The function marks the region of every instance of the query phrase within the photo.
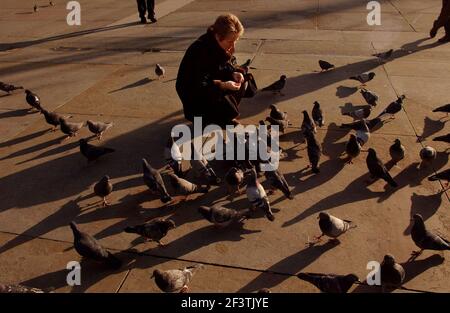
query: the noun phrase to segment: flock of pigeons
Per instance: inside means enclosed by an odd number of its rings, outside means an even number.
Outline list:
[[[231,199],[245,192],[240,189],[245,186],[245,191],[250,204],[250,208],[238,211],[220,206],[200,206],[197,211],[207,220],[218,227],[225,227],[234,222],[240,222],[251,217],[256,210],[262,210],[269,221],[275,221],[268,195],[279,189],[288,199],[293,199],[288,183],[279,170],[263,172],[270,189],[266,191],[259,181],[262,159],[234,161],[222,180],[216,173],[209,162],[194,148],[193,153],[198,155],[190,161],[191,171],[206,184],[197,184],[188,180],[183,171],[181,150],[171,135],[165,148],[166,168],[169,182],[177,194],[187,199],[191,194],[208,192],[211,185],[225,184]],[[368,152],[366,162],[371,180],[384,179],[393,189],[398,185],[374,149],[362,150],[370,138],[371,130],[388,118],[393,119],[402,109],[405,96],[401,95],[373,119],[368,119],[379,98],[374,92],[366,89],[366,84],[375,78],[375,72],[361,74],[349,78],[361,82],[360,91],[368,106],[344,113],[355,120],[351,123],[342,124],[340,127],[353,130],[343,152],[347,157],[344,161],[350,163],[363,152]],[[60,130],[69,138],[74,137],[81,128],[87,125],[90,131],[100,140],[102,135],[114,124],[96,121],[78,122],[69,122],[67,117],[54,112],[49,112],[42,107],[39,96],[29,90],[25,90],[26,100],[33,110],[39,111],[54,131],[60,126]],[[303,111],[303,119],[300,129],[306,140],[307,152],[312,172],[319,175],[320,169],[321,147],[316,138],[317,128],[326,125],[320,104],[316,100],[310,116],[307,110]],[[109,252],[91,235],[80,230],[74,221],[70,225],[74,238],[74,248],[82,257],[95,260],[115,269],[122,267],[122,261]],[[203,265],[194,265],[183,269],[163,270],[155,269],[152,275],[158,287],[165,292],[186,292],[194,274]],[[427,229],[420,214],[413,215],[414,222],[411,232],[412,241],[421,249],[411,254],[411,261],[421,254],[423,250],[450,250],[450,242]],[[343,275],[310,273],[298,273],[298,278],[309,282],[324,292],[347,292],[352,285],[359,282],[359,278],[354,274]],[[157,218],[143,224],[125,227],[124,232],[137,234],[160,245],[164,245],[161,240],[176,226],[173,220]],[[352,221],[344,220],[325,212],[321,212],[318,217],[321,234],[308,244],[314,245],[325,235],[334,240],[356,226]],[[143,180],[150,192],[159,197],[162,203],[170,203],[173,199],[166,187],[161,170],[154,169],[146,159],[142,159]],[[401,287],[405,277],[405,271],[391,254],[387,254],[381,265],[381,280],[383,289]],[[268,126],[277,125],[281,133],[291,126],[287,113],[281,111],[274,105],[270,105],[270,114],[265,120],[261,120],[259,124]],[[89,144],[87,139],[79,139],[80,153],[91,163],[106,154],[114,152],[114,149]],[[107,197],[113,192],[113,186],[107,175],[94,185],[94,193],[102,199],[104,206],[108,205]],[[395,165],[405,157],[405,148],[397,138],[388,151]],[[427,146],[420,151],[421,162],[419,167],[429,166],[436,157],[436,149]],[[18,285],[0,285],[0,292],[42,292],[42,290]],[[286,83],[286,76],[282,75],[279,80],[261,90],[280,94]],[[430,181],[443,180],[449,181],[450,168],[428,178]],[[23,87],[0,82],[0,90],[9,94]],[[333,70],[335,66],[320,59],[319,64],[323,72]],[[450,104],[434,109],[433,112],[450,113]],[[155,69],[155,74],[159,77],[165,76],[165,69],[158,64]],[[435,141],[450,142],[450,134],[434,138]],[[382,59],[389,58],[392,50],[376,56]],[[247,153],[253,148],[247,139],[244,143]],[[258,292],[271,292],[266,287]],[[248,66],[251,62],[247,61],[244,65]],[[271,151],[269,143],[266,150]]]

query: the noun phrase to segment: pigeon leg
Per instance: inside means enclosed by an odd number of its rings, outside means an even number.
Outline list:
[[[158,240],[157,242],[159,247],[166,247],[166,244],[165,244]]]
[[[67,137],[63,138],[60,142],[60,144],[64,142],[66,140],[70,138],[69,134]]]
[[[276,192],[275,191],[272,187],[267,190],[267,195],[272,195]]]
[[[188,286],[187,287],[186,285],[182,287],[180,291],[180,293],[187,293],[189,289]]]
[[[103,197],[103,207],[104,207],[111,205],[107,202],[106,197]]]
[[[421,251],[413,251],[411,254],[411,256],[409,260],[407,261],[414,261],[417,257],[421,255],[423,251],[423,249],[419,250]]]

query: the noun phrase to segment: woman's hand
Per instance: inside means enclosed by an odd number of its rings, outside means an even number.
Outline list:
[[[240,89],[241,85],[241,83],[239,82],[231,81],[221,82],[221,88],[225,90],[229,90],[236,91]]]
[[[235,82],[239,83],[243,83],[244,81],[244,77],[242,73],[238,72],[234,72],[233,74],[233,78]]]

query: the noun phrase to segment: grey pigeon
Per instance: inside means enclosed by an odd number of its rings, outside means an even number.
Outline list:
[[[234,195],[235,193],[239,194],[241,193],[240,189],[240,185],[243,183],[244,179],[244,172],[240,169],[236,167],[231,167],[227,172],[225,176],[225,181],[227,188],[227,190],[230,195]]]
[[[87,123],[88,128],[91,132],[97,136],[98,140],[101,140],[103,133],[114,125],[113,124],[112,122],[99,122],[101,121],[95,122],[91,120],[87,120],[86,125]]]
[[[331,70],[329,69],[334,69],[335,67],[336,66],[328,62],[323,60],[319,60],[319,65],[321,69],[321,72]]]
[[[396,164],[403,159],[404,159],[405,155],[405,148],[402,144],[400,140],[399,138],[395,139],[394,144],[390,146],[389,150],[392,161]]]
[[[42,109],[39,96],[29,90],[25,90],[26,96],[26,100],[29,105],[33,108],[37,109],[39,111],[43,110]]]
[[[373,148],[369,148],[368,153],[368,155],[366,159],[366,163],[369,170],[370,175],[372,179],[380,179],[380,178],[384,180],[390,185],[393,187],[397,187],[398,185],[393,179],[389,173],[386,167],[383,163],[377,156],[376,152]]]
[[[289,120],[281,120],[275,119],[269,116],[267,117],[266,118],[266,122],[267,120],[270,124],[271,125],[275,125],[279,126],[279,131],[282,133],[284,133],[286,129],[287,128],[288,128],[290,124]]]
[[[43,109],[39,112],[42,114],[43,114],[47,123],[53,126],[54,127],[50,130],[53,131],[55,131],[60,124],[60,120],[61,118],[65,119],[65,117],[55,112],[48,112],[47,110]]]
[[[309,131],[306,131],[305,136],[306,136],[307,146],[307,152],[311,168],[312,168],[312,172],[316,174],[320,172],[318,164],[319,164],[320,159],[322,152],[321,154],[321,149],[319,144],[316,139],[313,132]]]
[[[447,118],[450,111],[450,103],[445,105],[444,105],[434,109],[433,110],[432,112],[441,112],[446,113]]]
[[[167,193],[166,187],[162,178],[158,170],[154,169],[147,161],[144,157],[142,160],[143,174],[143,178],[144,182],[152,193],[158,195],[163,203],[166,203],[172,200],[171,196]]]
[[[273,171],[265,171],[265,176],[270,185],[271,191],[277,189],[283,192],[283,193],[287,198],[291,200],[294,199],[290,190],[290,188],[283,174],[278,171],[280,170],[277,169]]]
[[[106,199],[107,196],[112,193],[113,187],[113,186],[108,175],[106,175],[99,180],[94,186],[94,193],[101,198],[102,198],[103,202],[103,206],[105,206],[109,205],[109,204]]]
[[[162,76],[164,79],[165,74],[165,70],[160,64],[156,64],[155,69],[155,73],[158,77],[159,80]]]
[[[204,267],[202,265],[197,265],[193,266],[190,266],[183,269],[176,269],[163,271],[155,268],[151,277],[155,279],[155,282],[159,289],[167,293],[172,293],[179,292],[183,293],[188,291],[189,287],[188,286],[197,270]]]
[[[312,110],[312,116],[314,123],[320,127],[324,126],[324,122],[323,113],[320,107],[320,105],[318,101],[314,101],[314,106]]]
[[[305,109],[303,112],[302,110],[303,116],[303,120],[301,126],[301,131],[304,132],[311,131],[309,132],[317,133],[316,125],[315,124],[313,120],[312,121],[307,111]]]
[[[420,248],[420,251],[413,251],[411,260],[416,258],[425,250],[432,250],[437,251],[450,250],[450,242],[446,239],[438,235],[434,234],[427,229],[424,223],[423,218],[420,214],[414,214],[413,219],[414,224],[411,230],[411,236],[416,246]]]
[[[1,90],[8,93],[9,94],[14,91],[19,89],[23,89],[23,87],[21,86],[14,86],[14,85],[1,82],[0,83],[0,90]]]
[[[115,151],[115,150],[111,148],[103,147],[98,147],[90,144],[85,140],[87,139],[80,139],[79,142],[80,147],[80,151],[84,157],[86,157],[88,161],[88,163],[96,160],[100,157],[108,153],[116,152]]]
[[[433,141],[439,141],[443,142],[450,143],[450,133],[448,133],[448,134],[440,136],[435,137],[434,136]]]
[[[356,76],[353,76],[348,79],[359,81],[362,85],[364,85],[368,82],[372,80],[376,75],[374,72],[370,72],[368,73],[363,73]]]
[[[247,218],[251,215],[251,210],[249,209],[238,211],[220,206],[214,206],[210,207],[206,206],[201,206],[197,209],[201,215],[210,222],[219,227],[225,227],[229,225],[233,222],[240,222]]]
[[[396,261],[392,254],[385,255],[380,267],[381,284],[383,288],[397,288],[401,286],[404,281],[406,273],[403,267],[398,263]]]
[[[157,242],[161,246],[165,246],[161,241],[162,238],[166,236],[169,230],[175,228],[175,224],[173,220],[169,219],[156,218],[146,223],[134,226],[128,226],[123,230],[127,233],[134,233],[146,238],[147,241],[153,241]]]
[[[271,111],[270,113],[270,117],[277,120],[287,120],[287,113],[285,112],[280,111],[275,105],[271,104],[269,107]]]
[[[217,176],[215,172],[209,163],[203,155],[195,149],[194,145],[192,145],[193,156],[194,156],[190,161],[191,166],[195,173],[197,177],[201,178],[207,181],[208,184],[219,184],[221,183],[221,179]]]
[[[354,134],[350,134],[350,137],[348,143],[347,141],[345,152],[348,157],[347,163],[351,164],[353,159],[360,155],[361,150],[361,146],[359,142]]]
[[[74,247],[78,254],[86,258],[101,262],[110,266],[116,269],[121,268],[122,262],[103,247],[94,237],[89,234],[80,231],[76,223],[71,221],[70,226],[72,230],[74,238]]]
[[[360,91],[360,92],[365,100],[368,104],[374,107],[377,105],[377,101],[379,100],[379,96],[374,92],[363,88]]]
[[[355,282],[359,282],[359,278],[355,274],[341,275],[332,274],[312,273],[300,273],[296,275],[300,279],[308,282],[312,284],[317,287],[321,291],[327,293],[347,293],[352,286]]]
[[[185,196],[186,200],[190,194],[201,193],[207,193],[210,188],[209,184],[208,186],[203,186],[195,184],[185,179],[179,177],[175,174],[171,173],[167,175],[169,175],[170,182],[172,186],[176,191],[178,193]]]
[[[15,294],[22,293],[45,293],[46,291],[42,289],[38,288],[28,287],[29,286],[18,285],[4,284],[0,283],[0,294],[11,293]]]
[[[286,75],[281,75],[279,80],[266,87],[260,90],[265,91],[271,91],[274,93],[279,93],[277,94],[281,95],[281,90],[285,87],[286,81]]]
[[[401,111],[402,107],[403,101],[405,98],[404,94],[395,101],[391,102],[386,108],[386,109],[381,112],[378,116],[378,117],[382,117],[382,116],[387,114],[391,116],[391,118],[395,118],[395,114]]]
[[[169,166],[174,172],[177,176],[181,177],[183,176],[182,165],[182,155],[179,147],[172,136],[169,136],[169,138],[165,147],[164,154],[165,159]]]
[[[359,109],[352,111],[343,113],[343,115],[349,116],[353,118],[355,120],[359,120],[368,118],[370,115],[372,108],[370,105],[367,105]]]
[[[351,129],[355,130],[356,132],[356,137],[361,146],[368,142],[370,138],[370,129],[365,119],[364,119],[351,123],[345,124],[345,123],[340,126],[340,128]]]
[[[68,122],[66,118],[64,117],[60,117],[60,128],[63,133],[67,135],[67,136],[65,139],[76,136],[76,135],[79,130],[85,126],[85,123],[83,122],[78,123],[72,122]]]
[[[256,172],[253,168],[250,172],[249,179],[246,190],[247,197],[253,209],[262,209],[265,213],[266,217],[271,221],[275,221],[275,217],[271,209],[269,200],[265,191],[262,185],[258,181]]]
[[[391,57],[394,50],[392,49],[389,50],[385,52],[373,54],[372,56],[374,56],[380,59],[381,60],[386,60],[390,58]]]
[[[316,240],[319,241],[324,235],[329,237],[333,239],[337,239],[340,236],[345,233],[350,229],[357,227],[352,221],[347,220],[343,220],[332,215],[326,212],[320,212],[318,216],[319,222],[319,226],[322,233],[320,236],[316,237]]]
[[[423,169],[422,168],[431,166],[432,162],[436,159],[437,155],[436,149],[432,148],[434,147],[427,146],[421,149],[419,154],[421,159],[421,163],[419,165],[419,169]]]

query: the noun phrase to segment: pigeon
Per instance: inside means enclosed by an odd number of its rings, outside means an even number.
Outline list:
[[[238,67],[244,68],[248,68],[252,62],[252,61],[251,59],[247,59],[246,62],[245,62]]]
[[[236,167],[231,167],[227,172],[225,176],[225,181],[229,195],[233,195],[237,193],[237,194],[241,194],[240,187],[244,180],[244,172],[240,169]]]
[[[398,263],[396,261],[392,254],[385,255],[380,267],[381,284],[383,288],[397,288],[401,286],[405,278],[405,271],[403,267]]]
[[[282,133],[284,133],[286,128],[288,128],[290,124],[291,125],[289,121],[287,120],[281,120],[275,119],[269,116],[264,119],[270,123],[270,125],[275,125],[279,126],[279,131]]]
[[[285,86],[286,82],[286,75],[281,75],[279,80],[266,87],[261,90],[264,91],[272,91],[274,94],[277,93],[282,96],[281,91]]]
[[[405,95],[401,95],[396,101],[391,102],[386,108],[386,109],[381,112],[381,113],[377,116],[381,118],[383,115],[387,114],[391,115],[392,120],[394,117],[395,119],[395,114],[399,112],[402,108],[403,100],[405,99]]]
[[[314,122],[315,121],[312,121],[307,111],[305,110],[302,111],[303,115],[303,121],[301,125],[301,130],[303,133],[308,132],[318,133],[317,132],[316,126]]]
[[[64,117],[60,117],[59,121],[60,123],[60,128],[63,133],[67,135],[67,136],[64,140],[68,138],[76,136],[77,132],[82,128],[86,125],[85,124],[84,122],[76,123],[72,122],[68,122],[66,118]]]
[[[94,185],[94,193],[98,196],[102,198],[103,202],[103,206],[108,206],[109,204],[106,199],[107,196],[112,193],[113,187],[113,186],[108,175],[105,175],[103,178]]]
[[[159,172],[150,165],[145,158],[142,159],[143,173],[143,178],[144,182],[152,193],[158,195],[163,203],[166,203],[172,200],[171,196],[167,192],[164,182]]]
[[[387,169],[383,163],[377,156],[376,152],[373,148],[369,148],[368,153],[366,160],[367,167],[368,167],[371,178],[375,179],[379,179],[380,178],[384,180],[390,185],[393,187],[397,187],[398,185],[393,179],[389,173]]]
[[[257,293],[271,293],[271,290],[268,288],[262,288],[258,290]]]
[[[49,4],[50,6],[54,6],[55,5],[53,1],[50,1]]]
[[[38,11],[38,7],[36,3],[33,8],[34,12],[37,12]]]
[[[46,291],[42,289],[38,288],[36,288],[20,285],[16,285],[4,284],[0,283],[0,294],[11,293],[17,294],[18,293],[45,293]]]
[[[271,109],[270,116],[272,118],[278,120],[287,120],[287,113],[285,112],[280,111],[275,105],[272,104],[268,107]]]
[[[91,132],[97,136],[98,140],[101,140],[103,133],[114,125],[113,124],[112,122],[96,122],[89,120],[88,119],[86,123],[88,127],[88,128]]]
[[[81,153],[87,158],[88,162],[88,163],[96,160],[100,157],[108,153],[116,152],[115,151],[115,150],[111,148],[103,147],[98,147],[90,144],[85,140],[87,139],[80,139],[79,141],[80,149]]]
[[[193,266],[190,266],[183,269],[176,269],[163,271],[155,268],[151,277],[155,279],[155,282],[159,289],[167,293],[173,293],[177,292],[184,293],[188,291],[188,286],[194,275],[198,269],[203,268],[203,265],[197,265]]]
[[[42,114],[43,114],[47,123],[53,126],[54,127],[50,130],[53,132],[56,131],[58,125],[59,126],[60,124],[60,119],[63,118],[63,119],[67,118],[55,112],[48,112],[47,110],[43,109],[39,112]]]
[[[165,75],[165,70],[160,64],[156,64],[155,69],[155,73],[158,77],[159,80],[162,76],[164,79]]]
[[[334,69],[335,67],[336,66],[328,62],[323,60],[319,60],[319,65],[321,69],[321,72],[327,71],[331,69]]]
[[[429,177],[428,178],[429,181],[446,180],[447,182],[445,183],[446,187],[447,188],[449,184],[450,178],[450,169],[447,169]]]
[[[134,233],[146,238],[147,241],[153,241],[157,242],[161,246],[165,246],[160,240],[167,235],[168,231],[175,228],[175,223],[173,220],[169,219],[156,218],[146,223],[134,226],[129,226],[124,229],[125,233]]]
[[[358,81],[363,85],[364,85],[368,82],[372,80],[376,75],[374,72],[371,72],[367,73],[363,73],[359,75],[350,77],[349,79]]]
[[[381,123],[383,123],[382,119],[379,117],[377,117],[366,121],[366,123],[370,131],[372,131],[372,129],[376,126]]]
[[[356,282],[360,282],[358,277],[354,274],[342,275],[331,274],[311,273],[300,273],[296,275],[300,279],[308,282],[312,284],[316,287],[323,292],[328,293],[346,293],[352,286]]]
[[[29,105],[33,108],[37,109],[39,111],[43,110],[42,109],[39,96],[29,90],[25,90],[26,96],[26,100]]]
[[[343,113],[343,115],[352,117],[355,120],[359,120],[368,118],[370,115],[372,108],[370,105],[367,105],[359,109],[352,111]]]
[[[177,176],[181,177],[183,176],[182,165],[182,155],[179,147],[175,142],[172,136],[169,136],[164,152],[164,156],[168,165],[174,172]]]
[[[361,146],[362,146],[366,143],[367,143],[370,138],[370,129],[366,121],[366,120],[363,119],[352,123],[345,124],[341,124],[340,128],[348,129],[352,129],[356,131],[356,137]]]
[[[433,138],[433,141],[439,141],[443,142],[450,143],[450,133],[447,134],[442,136],[438,136]]]
[[[274,221],[275,217],[271,209],[269,200],[263,187],[259,182],[257,178],[257,173],[253,168],[250,172],[249,181],[247,185],[246,191],[247,197],[251,204],[253,209],[260,208],[264,211],[266,216],[270,221]]]
[[[396,164],[403,159],[404,159],[405,155],[405,148],[402,144],[400,140],[399,138],[395,139],[394,144],[390,146],[389,151],[391,158],[395,166],[395,164]]]
[[[437,108],[432,111],[433,112],[442,112],[447,114],[446,116],[448,117],[449,112],[450,114],[450,103],[445,105],[444,105]]]
[[[363,88],[360,91],[360,92],[367,103],[368,104],[374,107],[377,105],[377,101],[379,100],[379,96],[374,92]]]
[[[316,174],[320,172],[318,165],[321,155],[321,149],[315,137],[313,132],[309,131],[308,130],[305,134],[307,143],[307,151],[310,164],[310,166],[307,166],[312,168],[312,172]]]
[[[373,54],[371,55],[374,56],[380,59],[381,60],[385,60],[389,59],[394,51],[395,50],[391,49],[385,52]]]
[[[430,166],[433,161],[434,160],[435,160],[437,156],[437,152],[436,151],[433,147],[427,146],[421,149],[419,154],[421,159],[421,163],[419,165],[419,169]]]
[[[424,250],[430,250],[439,251],[450,250],[450,242],[442,237],[438,235],[434,234],[427,229],[424,223],[423,218],[420,214],[414,214],[412,219],[414,223],[411,232],[411,236],[416,246],[420,248],[420,251],[415,251],[410,255],[412,256],[410,260],[417,258]]]
[[[359,155],[361,151],[361,146],[357,138],[354,134],[350,134],[350,136],[349,140],[346,145],[345,153],[348,157],[348,159],[347,163],[349,164],[353,163],[352,160],[358,156],[360,156]]]
[[[94,237],[89,234],[80,231],[76,223],[72,221],[70,224],[73,233],[74,239],[74,247],[78,254],[86,258],[101,262],[110,266],[116,269],[121,268],[122,262],[103,247],[100,244]]]
[[[0,83],[0,90],[1,90],[8,93],[9,94],[15,90],[22,89],[24,88],[21,86],[14,86],[14,85],[1,82]]]
[[[265,172],[265,176],[270,185],[271,190],[269,190],[269,195],[273,190],[277,189],[283,192],[283,193],[287,198],[291,200],[294,199],[291,192],[288,184],[285,178],[282,173],[281,174],[277,168],[276,170],[272,171],[267,171]]]
[[[220,184],[221,180],[216,174],[209,163],[203,155],[195,149],[195,148],[192,144],[192,149],[194,156],[195,157],[191,158],[190,163],[192,168],[195,172],[197,176],[202,178],[206,180],[208,184]]]
[[[218,227],[225,227],[229,225],[235,221],[240,222],[247,218],[251,215],[251,210],[249,209],[238,211],[220,206],[214,206],[210,207],[206,206],[200,206],[198,209],[199,213],[206,219],[213,224]]]
[[[185,196],[185,200],[188,200],[187,199],[190,194],[199,193],[207,193],[210,188],[209,184],[208,186],[203,186],[195,184],[185,179],[179,177],[175,174],[171,173],[169,175],[171,185],[176,191],[178,193]]]
[[[317,242],[321,240],[324,235],[329,237],[335,240],[340,236],[345,233],[350,229],[357,227],[352,221],[340,219],[326,212],[320,212],[318,216],[319,222],[319,226],[321,230],[322,234],[316,237]]]
[[[312,116],[314,123],[320,127],[324,126],[324,121],[323,114],[318,101],[314,101],[314,106],[312,110]]]

